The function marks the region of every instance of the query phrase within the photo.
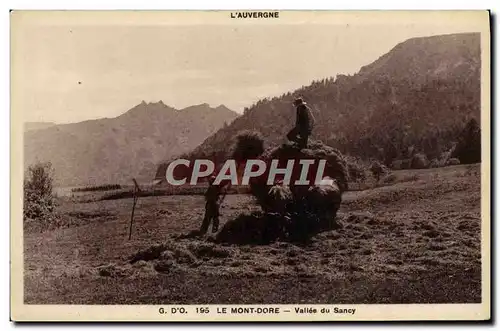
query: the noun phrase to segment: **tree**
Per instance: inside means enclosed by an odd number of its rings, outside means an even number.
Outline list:
[[[378,183],[379,181],[381,176],[387,172],[387,170],[379,161],[375,160],[371,165],[370,168],[371,173],[372,171],[373,176]]]
[[[346,159],[349,177],[350,180],[356,182],[364,182],[366,179],[366,166],[362,163],[361,159],[354,157],[346,156],[345,159]]]
[[[416,153],[411,159],[411,168],[414,169],[421,169],[428,168],[429,166],[429,162],[427,156],[423,153]]]
[[[452,157],[458,158],[461,164],[465,164],[476,163],[481,162],[481,134],[480,127],[477,121],[473,117],[465,126],[461,133],[459,137],[458,142],[452,154]]]
[[[54,172],[51,163],[37,163],[29,167],[26,176],[24,183],[24,206],[23,211],[24,219],[37,220],[51,215],[54,210],[53,181]]]

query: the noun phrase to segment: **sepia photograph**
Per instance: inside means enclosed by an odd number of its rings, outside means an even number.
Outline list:
[[[488,320],[490,314],[490,12],[486,11],[15,11],[10,12],[11,38],[11,290],[12,320],[88,320],[213,321],[274,320],[278,321],[395,320]]]

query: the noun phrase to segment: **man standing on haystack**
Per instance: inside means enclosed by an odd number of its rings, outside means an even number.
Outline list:
[[[216,233],[218,231],[219,223],[219,218],[220,214],[219,210],[227,192],[226,183],[221,183],[217,185],[214,183],[216,176],[211,176],[208,181],[209,185],[208,189],[205,193],[205,199],[206,203],[205,208],[205,214],[200,231],[201,234],[205,234],[207,231],[213,219],[212,228],[212,233]]]
[[[296,120],[295,127],[287,134],[287,138],[291,141],[295,141],[300,149],[307,148],[307,144],[309,136],[310,136],[315,123],[315,120],[309,107],[303,100],[302,98],[298,98],[292,103],[296,108]]]

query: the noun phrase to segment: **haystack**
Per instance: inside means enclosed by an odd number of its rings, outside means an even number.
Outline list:
[[[310,140],[306,149],[299,149],[295,143],[286,143],[274,148],[266,150],[260,158],[264,160],[278,159],[282,161],[294,159],[295,160],[307,159],[320,160],[326,160],[326,165],[324,175],[335,179],[342,193],[348,189],[348,169],[346,161],[339,150],[324,144],[320,141]]]
[[[336,214],[340,206],[342,193],[348,189],[348,169],[346,161],[339,151],[318,141],[309,141],[307,149],[299,149],[295,143],[287,143],[267,150],[260,154],[254,152],[264,145],[258,141],[258,135],[245,132],[243,138],[238,138],[235,144],[233,154],[240,164],[245,162],[245,157],[251,154],[252,158],[258,158],[269,164],[274,160],[279,160],[279,168],[284,167],[290,159],[297,162],[304,159],[315,160],[316,164],[321,160],[327,160],[322,178],[334,180],[331,182],[325,181],[318,184],[304,185],[293,185],[299,174],[293,174],[289,185],[284,185],[279,178],[272,185],[267,184],[267,174],[250,180],[250,191],[264,212],[259,215],[241,215],[236,219],[228,222],[223,228],[219,237],[219,241],[230,241],[235,239],[241,242],[235,238],[243,234],[246,240],[255,242],[264,236],[266,241],[281,238],[296,240],[301,240],[319,231],[339,226],[335,221]],[[312,170],[311,174],[315,177],[316,171]],[[249,140],[252,146],[246,146]]]
[[[310,141],[307,149],[299,149],[295,143],[287,143],[277,147],[265,151],[259,158],[270,164],[271,160],[278,159],[281,166],[285,166],[288,160],[294,160],[297,162],[305,159],[318,161],[326,159],[326,163],[323,175],[334,179],[338,189],[339,199],[343,192],[348,189],[348,169],[347,164],[341,153],[337,150],[318,141]],[[252,194],[256,197],[259,204],[263,207],[267,207],[270,198],[269,194],[271,186],[267,185],[267,176],[261,176],[250,181],[250,186]],[[294,185],[295,179],[298,179],[299,173],[294,173],[290,182],[290,189],[293,196],[293,200],[301,200],[305,198],[308,193],[308,189],[312,186]],[[310,179],[314,179],[315,173],[314,167],[311,167],[310,175]]]

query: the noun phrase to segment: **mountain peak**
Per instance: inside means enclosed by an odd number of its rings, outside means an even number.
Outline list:
[[[157,101],[159,102],[150,102],[146,104],[149,105],[156,105],[165,106],[169,107],[168,106],[164,104],[162,100]]]
[[[292,126],[294,117],[290,111],[289,100],[291,96],[300,94],[307,100],[316,116],[320,117],[313,132],[314,139],[318,139],[348,154],[383,160],[387,165],[396,158],[403,158],[409,146],[424,152],[430,158],[438,158],[452,141],[458,122],[472,116],[478,117],[480,108],[480,38],[478,33],[467,33],[414,38],[401,42],[375,61],[363,67],[355,74],[325,78],[279,96],[258,101],[248,108],[246,113],[208,138],[190,154],[189,158],[217,153],[227,157],[231,152],[227,142],[235,137],[241,130],[259,130],[266,138],[266,143],[272,145],[280,144]],[[435,123],[439,123],[438,131]],[[394,141],[399,145],[395,148]]]
[[[428,78],[442,78],[443,74],[453,71],[454,67],[458,66],[464,63],[471,64],[474,70],[479,69],[475,60],[480,58],[480,42],[479,33],[459,33],[453,34],[438,35],[426,37],[417,37],[409,39],[399,43],[388,52],[372,63],[361,68],[358,75],[366,76],[371,75],[375,75],[379,76],[383,75],[401,78],[417,82],[420,80],[415,78],[419,72],[421,77],[428,75]]]
[[[199,113],[197,112],[208,113],[220,112],[223,114],[229,114],[230,119],[233,119],[233,113],[235,118],[238,114],[224,105],[222,104],[214,108],[211,107],[209,103],[203,103],[186,107],[180,110],[166,105],[161,99],[157,102],[147,102],[143,100],[138,104],[126,112],[119,116],[142,116],[146,114],[157,113],[174,112],[180,114],[186,114],[190,112]]]
[[[118,183],[128,183],[132,177],[141,180],[150,180],[155,174],[155,164],[193,149],[201,143],[210,135],[238,116],[239,114],[222,111],[215,111],[206,104],[199,106],[192,106],[195,110],[187,112],[179,111],[166,105],[161,100],[156,102],[143,101],[118,117],[107,119],[99,119],[64,125],[54,125],[43,130],[32,129],[51,125],[51,123],[42,123],[26,124],[25,149],[26,153],[25,162],[26,167],[38,161],[51,161],[54,166],[57,185],[76,185],[92,183],[104,183],[110,181]]]
[[[143,100],[140,103],[133,107],[132,108],[121,115],[119,117],[127,115],[127,116],[131,116],[131,115],[135,116],[139,114],[143,114],[147,113],[154,112],[176,111],[176,109],[167,105],[164,104],[162,100],[160,100],[157,102],[147,102]]]
[[[188,108],[205,109],[212,109],[210,105],[211,104],[204,102],[206,103],[203,103],[195,105],[188,107],[184,108],[186,109]]]
[[[215,109],[222,110],[231,110],[223,104],[220,104],[220,105],[215,108]]]
[[[212,109],[208,103],[200,103],[202,104],[198,104],[186,107],[182,109],[181,108],[181,112],[198,111],[205,111],[210,110]]]

